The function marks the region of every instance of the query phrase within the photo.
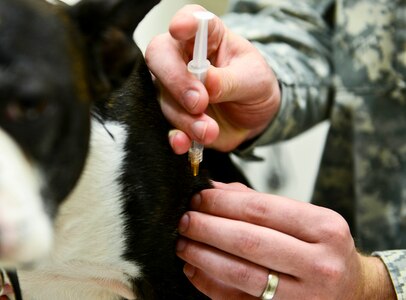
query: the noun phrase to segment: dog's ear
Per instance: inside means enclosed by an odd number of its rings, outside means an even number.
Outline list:
[[[82,0],[72,7],[72,12],[79,23],[82,30],[89,34],[96,34],[100,33],[100,30],[105,30],[112,26],[118,28],[130,36],[131,36],[138,24],[153,7],[161,1],[159,0]]]
[[[70,8],[70,15],[77,24],[78,27],[85,39],[85,46],[88,50],[88,59],[91,63],[93,81],[93,85],[97,90],[96,92],[101,96],[110,94],[111,90],[121,85],[128,77],[136,61],[142,54],[133,39],[133,34],[138,24],[145,16],[160,0],[82,0]]]

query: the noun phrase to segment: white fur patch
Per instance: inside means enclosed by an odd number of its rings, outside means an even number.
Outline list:
[[[52,235],[52,230],[51,223],[44,210],[42,200],[40,193],[41,187],[41,177],[38,170],[29,162],[16,143],[10,137],[7,133],[0,129],[0,243],[0,266],[5,267],[19,265],[32,262],[42,258],[47,255],[51,247]]]
[[[70,5],[73,5],[80,1],[81,0],[61,0],[64,2]],[[45,0],[51,3],[59,2],[58,1],[58,0]]]
[[[53,4],[59,4],[57,3],[61,1],[58,0],[44,0],[47,2]],[[63,2],[65,2],[64,0]]]
[[[56,237],[51,259],[38,270],[31,272],[19,272],[25,299],[76,299],[99,300],[120,298],[135,299],[127,275],[134,277],[140,276],[140,268],[125,261],[121,257],[125,249],[124,224],[121,214],[122,210],[121,188],[116,179],[120,176],[126,138],[126,131],[124,127],[116,123],[108,123],[104,125],[114,137],[114,141],[104,127],[96,121],[93,121],[90,151],[84,172],[76,188],[61,208],[57,218],[55,231]]]

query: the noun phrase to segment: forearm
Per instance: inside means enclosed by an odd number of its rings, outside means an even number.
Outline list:
[[[256,145],[264,144],[287,139],[296,135],[328,117],[330,102],[332,76],[330,42],[330,29],[319,10],[325,9],[310,5],[307,1],[300,1],[289,0],[283,1],[257,1],[237,1],[234,12],[225,16],[223,20],[232,30],[250,40],[259,49],[278,78],[282,91],[282,99],[280,108],[277,116]],[[325,6],[332,1],[320,1]]]

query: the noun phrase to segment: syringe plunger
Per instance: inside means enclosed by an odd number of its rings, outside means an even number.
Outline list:
[[[214,17],[213,13],[205,11],[194,12],[194,16],[198,19],[198,29],[196,33],[195,40],[193,55],[193,59],[189,62],[188,67],[189,72],[195,75],[200,81],[204,83],[206,74],[210,64],[209,60],[207,60],[207,49],[208,27],[208,21]]]

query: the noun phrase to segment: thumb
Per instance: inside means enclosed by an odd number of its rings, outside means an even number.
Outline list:
[[[241,54],[237,57],[230,59],[230,63],[225,66],[216,67],[212,66],[209,70],[206,79],[206,86],[210,99],[210,103],[238,102],[252,105],[266,100],[273,96],[278,97],[279,91],[278,83],[273,72],[261,55],[254,51]]]

